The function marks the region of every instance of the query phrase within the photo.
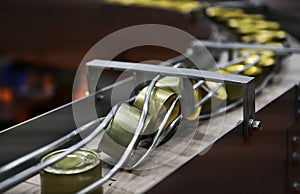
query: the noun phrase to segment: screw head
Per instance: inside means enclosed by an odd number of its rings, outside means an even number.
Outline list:
[[[297,136],[293,136],[292,139],[292,141],[294,145],[298,145],[299,143],[299,137]]]
[[[252,119],[250,119],[249,124],[249,128],[254,131],[258,131],[261,130],[262,126],[261,125],[261,121],[256,120]]]

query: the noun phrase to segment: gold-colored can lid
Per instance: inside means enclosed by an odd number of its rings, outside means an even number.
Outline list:
[[[254,43],[263,44],[266,42],[271,41],[275,38],[272,34],[267,34],[267,33],[265,34],[256,34],[246,35],[241,37],[242,42],[250,43]]]
[[[170,76],[165,76],[156,83],[156,86],[179,94],[181,93],[181,79],[180,77]],[[194,89],[194,103],[195,103],[199,102],[202,97],[200,89],[196,89],[195,91]],[[191,120],[195,120],[199,115],[201,111],[201,106],[195,110],[194,114],[191,115],[186,119]],[[192,80],[191,82],[193,82],[190,84],[195,84],[196,80]]]
[[[182,13],[189,13],[193,11],[194,10],[198,9],[202,6],[200,2],[198,1],[182,1],[184,2],[180,2],[180,3],[177,7],[176,5],[176,10]],[[204,1],[203,3],[205,3]]]
[[[206,9],[206,14],[210,17],[218,17],[219,20],[222,20],[227,18],[236,17],[240,17],[242,16],[244,12],[243,9],[237,8],[228,8],[214,7],[210,7]]]
[[[127,1],[121,0],[106,0],[106,2],[115,4],[119,4],[128,6],[130,5],[148,7],[159,8],[161,9],[177,11],[184,13],[188,13],[195,9],[199,8],[201,4],[199,1],[191,1],[193,0],[182,1],[162,0],[157,1],[149,0],[125,0]]]
[[[247,49],[242,49],[241,51],[240,49],[239,55],[242,56],[247,55],[245,54],[252,53],[259,54],[263,56],[266,56],[271,57],[275,56],[275,52],[271,50],[263,50]]]
[[[239,72],[240,72],[239,74],[250,76],[254,76],[260,74],[262,72],[261,68],[255,67],[257,66],[252,66],[245,70],[245,65],[241,64],[234,64],[236,65],[232,65],[226,68],[225,70],[230,73]]]
[[[240,34],[251,34],[256,32],[257,31],[256,27],[255,29],[251,23],[246,23],[248,24],[242,24],[237,27],[236,32]]]
[[[280,30],[260,30],[256,32],[256,34],[261,35],[268,35],[278,39],[285,39],[286,37],[286,33],[284,31]]]
[[[256,54],[252,54],[250,55],[244,60],[244,64],[251,64],[259,61],[257,60],[260,60],[260,55]]]
[[[280,28],[280,24],[278,22],[263,20],[256,20],[255,23],[255,28],[258,29],[263,29],[276,30]]]
[[[245,43],[252,43],[256,42],[256,37],[253,35],[243,35],[245,36],[241,36],[241,41]]]
[[[264,19],[264,16],[261,14],[244,14],[243,17],[249,19],[253,21],[262,20]]]
[[[273,34],[269,33],[261,33],[259,34],[255,34],[256,43],[265,43],[265,42],[273,40],[275,37]]]
[[[245,35],[241,37],[241,40],[244,42],[253,42],[261,44],[263,44],[267,42],[270,42],[277,39],[282,40],[283,40],[286,38],[286,34],[284,31],[280,30],[256,30],[256,32],[252,34],[248,35]]]
[[[263,43],[266,45],[274,46],[283,47],[284,46],[282,42],[271,41],[269,42]]]
[[[243,75],[250,76],[254,76],[258,75],[262,73],[262,69],[256,66],[253,66],[247,69],[243,72]]]
[[[227,22],[227,26],[232,28],[236,28],[240,26],[241,24],[242,26],[242,22],[238,19],[229,19]]]
[[[233,28],[242,28],[244,26],[250,25],[252,23],[252,19],[246,18],[232,18],[227,21],[227,26]]]
[[[66,157],[50,166],[46,167],[43,171],[54,174],[58,174],[65,175],[82,173],[87,171],[93,168],[98,165],[99,165],[100,161],[98,157],[97,153],[94,152],[89,150],[82,149],[77,151],[73,153],[66,156]],[[42,162],[46,162],[46,161],[55,157],[67,150],[59,150],[49,154],[44,157],[43,156]]]
[[[287,35],[285,34],[287,33],[281,30],[276,32],[276,37],[279,39],[286,39]]]
[[[206,12],[206,15],[210,17],[214,17],[218,16],[222,13],[222,9],[218,7],[208,7],[205,12]]]
[[[275,65],[276,63],[275,59],[272,57],[268,57],[270,56],[263,55],[259,63],[259,66],[267,67]]]
[[[178,94],[180,93],[181,80],[180,77],[170,76],[166,76],[164,77],[157,81],[158,82],[154,85],[160,88],[174,92]]]
[[[215,97],[221,100],[226,100],[227,98],[227,93],[224,87],[222,86],[217,89],[217,91],[212,95]],[[207,92],[209,92],[213,90],[218,86],[218,83],[209,81],[207,81],[203,84],[202,88]]]

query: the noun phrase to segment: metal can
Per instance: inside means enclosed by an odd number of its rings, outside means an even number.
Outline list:
[[[244,65],[242,64],[234,64],[236,65],[232,65],[226,68],[224,71],[228,73],[241,72],[238,74],[242,75],[255,77],[255,82],[256,86],[260,85],[262,81],[262,70],[260,67],[254,66],[251,67],[245,70],[244,69]],[[234,85],[228,84],[226,86],[226,90],[228,93],[228,99],[227,99],[229,103],[233,102],[241,98],[242,98],[242,88],[243,87]]]
[[[276,63],[275,59],[273,57],[265,56],[267,55],[262,55],[261,59],[258,65],[262,67],[267,67],[274,66]]]
[[[89,150],[81,149],[71,154],[67,155],[66,157],[50,166],[46,167],[40,174],[41,182],[41,194],[51,194],[55,193],[66,194],[74,193],[82,189],[96,181],[101,178],[101,161],[96,153]],[[55,157],[67,150],[64,149],[53,152],[43,157],[41,162],[45,162],[50,159]],[[103,188],[101,187],[91,193],[103,194]]]
[[[151,93],[149,107],[149,113],[152,117],[152,119],[154,124],[154,128],[157,130],[159,126],[163,120],[165,115],[173,102],[176,98],[177,95],[173,92],[158,87],[154,87]],[[146,93],[148,86],[142,89],[138,94],[134,102],[134,106],[141,110],[142,110]],[[167,127],[180,113],[180,104],[178,101],[173,111],[171,116],[167,122]]]
[[[248,53],[260,54],[261,55],[267,57],[271,57],[275,56],[275,52],[271,50],[263,50],[247,49],[243,49],[239,51],[240,55],[240,56],[244,56],[245,55]]]
[[[181,79],[180,77],[170,76],[166,76],[158,81],[156,84],[156,86],[179,94],[181,93]],[[201,91],[199,88],[194,90],[194,104],[195,104],[200,101],[202,97]],[[187,118],[189,120],[193,120],[197,119],[201,111],[202,106],[201,106],[197,108],[196,108],[194,113]],[[196,80],[191,80],[191,83],[194,84],[196,83]]]
[[[227,93],[223,85],[215,91],[210,99],[202,105],[201,115],[202,114],[207,114],[220,108],[224,106],[228,96],[227,97]],[[202,93],[204,98],[206,95],[217,87],[218,87],[218,83],[209,81],[206,81],[202,86]]]
[[[113,120],[110,123],[102,137],[100,141],[98,146],[100,150],[108,155],[117,161],[122,155],[126,149],[135,133],[141,114],[141,110],[133,106],[123,103],[119,108],[116,113]],[[145,124],[142,132],[139,136],[138,142],[144,137],[148,137],[146,136],[151,135],[157,130],[152,125],[151,120],[152,116],[148,114],[146,118]]]
[[[263,44],[271,41],[278,40],[285,40],[286,38],[286,33],[283,31],[277,31],[265,30],[262,30],[258,31],[254,34],[246,35],[241,37],[241,39],[243,42],[250,43],[254,43]]]
[[[280,24],[278,22],[263,20],[256,20],[254,21],[255,23],[255,28],[258,29],[263,29],[274,30],[278,30],[280,28]]]
[[[238,17],[242,17],[244,13],[243,9],[235,8],[228,8],[214,7],[210,7],[206,9],[206,15],[213,18],[217,18],[215,19],[219,21],[224,21],[229,18]]]

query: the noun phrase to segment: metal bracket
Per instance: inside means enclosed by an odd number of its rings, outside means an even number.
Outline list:
[[[94,74],[91,72],[97,72],[105,70],[110,70],[122,72],[125,71],[131,71],[135,73],[144,73],[156,75],[159,74],[163,76],[174,76],[185,77],[193,79],[210,81],[217,82],[223,82],[226,84],[240,85],[243,89],[243,136],[246,137],[250,136],[251,131],[260,129],[260,122],[254,119],[255,109],[255,85],[254,78],[252,77],[236,75],[226,74],[220,76],[220,74],[215,72],[200,70],[181,68],[179,69],[171,67],[154,65],[135,63],[121,62],[102,60],[92,60],[86,64],[87,66],[87,70],[89,75]],[[88,88],[93,92],[97,83],[92,84],[93,88]],[[98,78],[92,78],[97,81],[99,77],[101,75],[93,75],[98,77]]]

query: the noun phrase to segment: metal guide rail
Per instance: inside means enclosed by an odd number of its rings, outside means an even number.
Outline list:
[[[121,150],[114,152],[107,151],[113,165],[109,172],[94,182],[83,187],[77,192],[84,193],[92,191],[100,187],[121,169],[135,169],[147,162],[149,156],[155,149],[171,139],[174,132],[181,121],[192,123],[202,118],[209,118],[227,111],[242,104],[243,110],[243,122],[239,124],[243,126],[243,136],[248,139],[252,132],[259,130],[261,126],[260,122],[255,120],[255,94],[262,90],[280,68],[281,58],[274,66],[279,68],[268,69],[267,74],[261,77],[254,73],[247,76],[246,71],[258,65],[263,57],[261,53],[254,51],[248,51],[242,55],[202,70],[192,68],[189,58],[198,57],[203,44],[213,50],[221,49],[229,53],[233,50],[239,53],[242,49],[271,50],[277,54],[299,52],[299,48],[276,47],[236,43],[221,44],[217,42],[194,42],[186,55],[171,59],[159,65],[142,64],[99,60],[94,60],[87,63],[87,67],[90,95],[83,99],[69,104],[2,132],[1,135],[13,136],[14,131],[18,132],[32,128],[36,130],[42,125],[49,125],[49,122],[64,132],[54,139],[50,140],[46,145],[41,145],[37,148],[32,148],[23,153],[8,161],[4,161],[0,168],[0,193],[31,177],[93,141],[97,140],[102,133],[102,140],[105,134],[122,129],[123,126],[116,126],[116,121],[122,120],[134,122],[129,137]],[[177,91],[162,91],[171,93],[167,95],[169,107],[164,111],[150,116],[153,93],[159,88],[156,84],[161,83],[160,87],[166,87],[160,81],[165,78],[178,81]],[[231,88],[233,92],[228,94],[238,93],[239,94],[230,100],[226,99],[220,99],[229,103],[224,106],[218,106],[215,112],[211,109],[204,113],[193,114],[198,110],[202,108],[216,96],[224,86]],[[120,81],[104,83],[97,79],[104,70],[116,71],[121,73],[125,72],[125,76]],[[52,151],[68,145],[66,149],[56,156],[39,163],[41,157]],[[151,131],[144,140],[152,140],[144,145],[140,144],[141,136],[154,125],[155,131]],[[135,120],[128,120],[124,115],[128,110],[138,112]],[[74,109],[81,112],[79,122],[77,115],[74,122],[73,117]],[[230,71],[232,66],[243,62],[243,68],[237,67]],[[152,118],[161,119],[158,124],[150,122]],[[140,110],[132,110],[131,105],[140,106]],[[195,91],[201,90],[204,95],[199,97]],[[107,149],[104,144],[99,143],[99,149]],[[144,150],[140,155],[136,153],[137,148]],[[174,112],[179,103],[180,108],[174,117]],[[68,116],[64,121],[60,121],[58,118]],[[255,60],[246,61],[251,55]],[[112,95],[120,89],[119,95]],[[103,73],[104,79],[110,76]],[[257,78],[261,78],[260,83],[256,82]],[[226,70],[226,74],[220,70]],[[122,94],[122,90],[128,92]],[[258,87],[254,86],[259,83]]]

